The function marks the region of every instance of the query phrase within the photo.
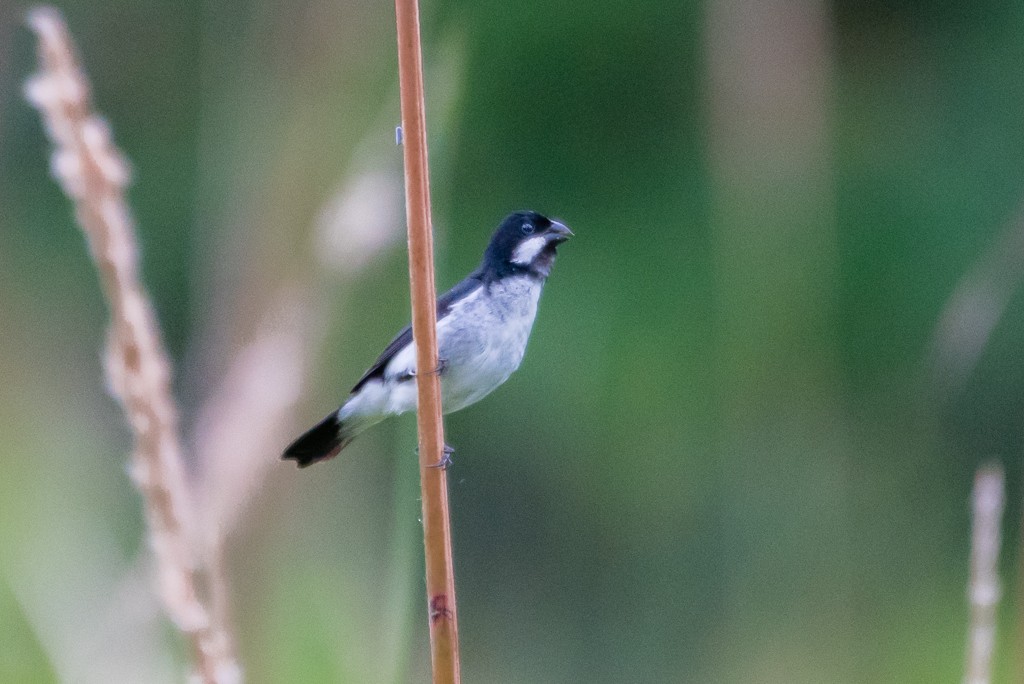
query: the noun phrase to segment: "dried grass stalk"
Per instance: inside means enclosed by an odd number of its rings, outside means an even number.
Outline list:
[[[417,349],[417,414],[427,589],[433,684],[457,684],[461,681],[458,630],[446,470],[435,467],[441,461],[444,445],[440,382],[438,374],[422,370],[436,368],[438,364],[432,230],[431,226],[423,77],[418,0],[396,0],[396,14],[405,174],[413,335]]]
[[[157,584],[167,615],[190,643],[197,680],[208,683],[225,684],[241,681],[241,671],[231,653],[231,642],[226,632],[212,628],[209,613],[197,590],[197,571],[189,538],[189,495],[183,470],[177,413],[170,390],[170,365],[162,345],[154,313],[139,281],[134,226],[124,193],[130,175],[126,161],[112,142],[108,125],[92,111],[89,85],[76,57],[76,52],[60,13],[51,8],[32,9],[27,20],[39,39],[40,72],[28,81],[25,95],[41,113],[49,137],[53,143],[52,173],[74,204],[76,218],[87,238],[111,312],[105,366],[110,389],[121,404],[133,432],[132,477],[141,492],[158,573]]]
[[[998,564],[1001,542],[1000,527],[1005,500],[1003,468],[998,465],[987,465],[978,470],[975,479],[972,500],[973,518],[972,527],[969,592],[970,618],[964,684],[988,684],[991,680],[992,662],[995,648],[997,610],[1001,593],[998,571]]]
[[[413,304],[413,339],[417,342],[416,367],[421,370],[437,368],[437,322],[435,306],[433,235],[430,222],[430,178],[427,166],[427,131],[423,87],[423,55],[420,46],[420,9],[417,0],[394,0],[398,39],[398,80],[401,103],[401,125],[404,136],[403,151],[406,168],[406,212],[409,223],[409,275]],[[438,467],[444,445],[444,427],[441,417],[441,386],[437,373],[416,374],[417,406],[416,413],[420,447],[420,488],[423,499],[423,542],[426,565],[427,601],[430,630],[430,656],[434,684],[457,684],[461,681],[459,651],[459,621],[456,613],[455,574],[452,557],[452,530],[446,472]]]

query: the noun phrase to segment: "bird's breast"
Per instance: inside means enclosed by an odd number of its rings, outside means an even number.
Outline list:
[[[454,411],[477,401],[501,384],[517,369],[523,358],[536,313],[542,282],[529,277],[506,278],[483,286],[455,305],[438,325],[439,354],[445,364],[442,382],[445,412]]]

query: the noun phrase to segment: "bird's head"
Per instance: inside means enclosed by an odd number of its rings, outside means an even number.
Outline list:
[[[495,232],[485,253],[483,267],[484,271],[498,277],[510,274],[525,273],[544,279],[548,276],[555,259],[557,246],[574,234],[563,224],[532,211],[520,211],[511,214],[504,219]]]

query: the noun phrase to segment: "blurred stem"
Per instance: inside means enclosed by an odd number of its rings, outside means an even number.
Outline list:
[[[988,345],[992,334],[1024,277],[1024,207],[1020,207],[1016,215],[961,278],[945,303],[932,339],[929,364],[931,388],[939,399],[950,400],[963,389]]]
[[[1001,543],[1001,525],[1005,499],[1004,473],[1001,464],[995,463],[980,467],[976,474],[972,497],[972,524],[969,591],[970,619],[968,634],[964,684],[990,684],[993,658],[995,649],[997,613],[1001,592],[998,570],[998,566]]]
[[[727,546],[743,560],[727,564],[724,620],[742,622],[744,614],[771,592],[792,605],[830,606],[822,612],[792,613],[786,618],[805,629],[811,620],[851,614],[852,580],[847,571],[851,536],[845,484],[850,481],[839,393],[834,315],[837,266],[830,132],[831,63],[829,6],[824,0],[714,0],[707,5],[707,28],[710,128],[709,153],[714,197],[713,238],[716,298],[716,381],[720,414],[719,466],[727,501],[738,502],[722,510]],[[842,672],[851,660],[852,623],[835,620],[815,630],[822,671]],[[795,561],[804,539],[824,541],[807,560]],[[720,646],[723,651],[751,643],[752,635],[738,634]],[[755,494],[767,489],[799,495],[762,499]],[[772,527],[771,536],[752,539],[748,536],[762,525]]]
[[[111,315],[105,364],[108,385],[121,406],[133,434],[132,477],[142,496],[149,538],[157,566],[157,587],[166,613],[190,647],[196,678],[205,684],[232,684],[241,681],[241,671],[234,658],[230,634],[211,620],[211,612],[199,590],[198,574],[193,552],[190,497],[184,471],[177,408],[171,394],[171,366],[149,298],[140,280],[135,226],[125,192],[129,179],[127,163],[114,143],[108,125],[93,111],[89,82],[79,64],[75,47],[60,12],[48,6],[31,10],[28,22],[37,35],[40,72],[27,83],[26,96],[40,111],[54,147],[52,172],[74,205],[76,219],[87,239]]]
[[[431,370],[438,367],[436,320],[436,293],[434,279],[426,137],[424,89],[417,0],[396,0],[396,14],[402,126],[404,137],[405,184],[409,243],[409,260],[413,334],[417,349],[418,434],[426,574],[433,680],[435,684],[453,684],[460,681],[460,671],[456,606],[446,471],[435,466],[442,460],[444,444],[439,375]]]

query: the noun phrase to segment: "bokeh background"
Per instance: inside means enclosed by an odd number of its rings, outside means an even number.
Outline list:
[[[576,232],[552,274],[523,368],[489,399],[446,420],[457,463],[450,472],[464,677],[468,682],[949,682],[962,677],[967,610],[970,487],[977,465],[998,459],[1009,476],[996,681],[1019,681],[1018,522],[1024,395],[1024,4],[991,0],[739,0],[558,3],[447,0],[423,5],[438,284],[447,288],[474,267],[492,228],[507,211],[530,207],[564,219]],[[302,471],[275,460],[289,439],[333,408],[408,315],[393,13],[390,2],[74,0],[62,6],[95,87],[95,100],[131,161],[144,271],[175,367],[201,536],[222,546],[240,655],[250,682],[422,682],[428,673],[413,419],[380,426],[331,463]],[[35,66],[22,3],[0,3],[0,681],[182,682],[184,652],[153,599],[140,501],[125,470],[130,437],[100,378],[106,313],[84,242],[47,167],[48,146],[20,88]]]

